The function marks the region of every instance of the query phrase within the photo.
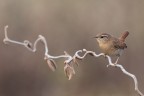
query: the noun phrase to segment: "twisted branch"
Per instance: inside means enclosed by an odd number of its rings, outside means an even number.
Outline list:
[[[6,25],[4,29],[5,37],[3,41],[5,44],[12,43],[24,46],[25,47],[30,51],[32,52],[36,52],[37,48],[35,47],[37,47],[37,43],[40,41],[44,44],[45,50],[45,55],[44,59],[47,61],[48,65],[52,71],[56,71],[55,70],[57,67],[55,62],[54,59],[63,58],[65,58],[64,65],[65,63],[64,70],[65,74],[68,78],[69,81],[75,73],[74,67],[73,66],[74,64],[78,64],[77,61],[77,59],[81,60],[85,58],[87,55],[88,54],[89,54],[95,57],[105,56],[104,53],[96,54],[96,53],[92,51],[88,51],[85,49],[76,51],[74,55],[74,56],[69,55],[66,51],[64,51],[64,55],[54,56],[53,56],[48,53],[49,49],[48,51],[48,46],[46,40],[44,36],[40,35],[38,37],[32,46],[32,43],[30,41],[26,40],[25,40],[22,42],[17,41],[9,39],[8,35],[7,34],[7,30],[8,26],[7,27]],[[130,73],[126,70],[124,68],[121,64],[118,64],[112,63],[111,57],[107,55],[106,56],[107,60],[108,58],[109,65],[108,63],[107,67],[109,66],[116,67],[120,68],[122,72],[126,75],[130,77],[134,80],[135,90],[140,96],[144,96],[139,90],[138,87],[138,83],[137,79],[135,75]],[[81,52],[85,52],[83,56],[80,56],[79,53],[83,53]]]

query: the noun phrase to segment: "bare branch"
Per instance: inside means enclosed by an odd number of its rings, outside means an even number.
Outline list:
[[[4,40],[3,41],[5,44],[12,43],[24,46],[25,47],[30,51],[32,52],[36,52],[37,43],[40,41],[44,44],[45,50],[45,54],[43,55],[45,55],[44,59],[47,61],[48,65],[52,71],[56,71],[55,70],[57,67],[55,62],[54,59],[65,58],[64,65],[65,63],[64,70],[65,74],[68,78],[70,80],[75,73],[75,71],[73,65],[76,64],[77,64],[77,59],[81,60],[85,58],[87,55],[87,54],[91,55],[95,57],[98,57],[103,56],[107,58],[109,63],[107,66],[107,67],[109,66],[116,67],[120,68],[122,72],[126,75],[130,77],[134,80],[135,90],[140,96],[144,96],[139,90],[138,87],[138,83],[137,79],[135,75],[130,73],[126,70],[124,68],[121,64],[112,63],[111,57],[107,55],[103,54],[105,53],[96,54],[96,53],[92,51],[88,51],[85,49],[76,51],[74,55],[74,56],[69,55],[66,51],[64,51],[64,55],[54,56],[53,56],[48,53],[49,49],[48,51],[48,46],[46,40],[44,36],[40,35],[38,37],[32,46],[32,43],[30,41],[26,40],[25,40],[22,42],[17,41],[9,39],[8,35],[7,34],[7,30],[8,26],[5,26],[4,30],[5,36]],[[79,53],[81,53],[84,52],[84,55],[80,56]]]

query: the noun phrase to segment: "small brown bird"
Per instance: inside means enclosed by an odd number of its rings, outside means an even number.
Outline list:
[[[127,44],[126,46],[125,41],[126,37],[130,34],[129,33],[127,30],[126,32],[122,33],[120,37],[118,38],[112,36],[112,35],[105,33],[101,33],[97,34],[97,36],[93,38],[96,38],[98,42],[100,48],[105,55],[113,56],[117,56],[118,57],[115,63],[115,65],[118,61],[118,60],[122,53],[125,48],[127,48]]]

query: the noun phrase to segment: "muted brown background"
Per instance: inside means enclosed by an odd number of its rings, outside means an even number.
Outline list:
[[[2,41],[3,41],[4,35],[3,29],[5,25],[9,25],[8,33],[9,37],[15,40],[22,41],[26,39],[34,42],[38,35],[40,34],[46,37],[50,52],[51,55],[62,55],[64,50],[70,53],[69,54],[73,55],[77,50],[85,48],[88,50],[97,51],[95,52],[100,53],[98,46],[94,39],[91,38],[100,32],[106,32],[114,35],[118,37],[123,31],[128,30],[130,34],[126,42],[128,47],[120,59],[119,63],[120,63],[130,72],[136,75],[139,83],[140,90],[144,93],[144,55],[143,57],[144,51],[144,1],[142,0],[0,0],[0,68],[0,96],[137,96],[134,90],[133,80],[122,73],[119,69],[110,67],[106,68],[107,60],[102,57],[98,58],[94,58],[90,56],[88,56],[81,62],[79,67],[74,69],[76,69],[76,75],[69,82],[63,73],[63,63],[64,59],[60,59],[56,60],[58,68],[54,73],[48,68],[47,63],[43,60],[44,54],[44,46],[40,43],[37,47],[37,53],[32,53],[30,52],[22,46],[12,44],[4,45]]]

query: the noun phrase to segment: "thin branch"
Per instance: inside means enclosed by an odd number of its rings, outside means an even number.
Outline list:
[[[122,72],[126,75],[130,77],[134,80],[135,90],[140,96],[144,96],[143,93],[142,94],[138,88],[138,83],[137,79],[135,75],[125,70],[125,68],[120,64],[118,64],[112,63],[112,60],[110,56],[106,55],[107,58],[109,63],[107,66],[107,67],[112,66],[112,67],[116,67],[120,68]],[[85,49],[82,50],[86,52],[83,56],[79,56],[78,54],[78,57],[82,59],[88,54],[92,54],[94,57],[105,56],[103,53],[98,54],[98,56],[95,52],[91,51],[88,51]]]
[[[77,63],[77,59],[81,60],[83,59],[89,54],[95,57],[98,57],[103,56],[107,58],[109,63],[107,66],[107,67],[109,66],[116,67],[120,68],[122,72],[126,75],[130,77],[134,80],[135,90],[140,96],[144,96],[139,90],[138,87],[138,83],[137,79],[135,75],[130,73],[126,70],[124,68],[121,64],[118,64],[112,63],[111,57],[107,55],[103,54],[105,53],[96,54],[96,53],[92,51],[88,51],[85,49],[76,51],[74,55],[74,56],[69,55],[66,51],[64,51],[64,55],[54,56],[53,56],[48,53],[49,49],[48,51],[48,46],[46,40],[44,36],[40,35],[38,37],[34,43],[33,45],[33,47],[31,42],[27,40],[25,40],[22,42],[17,41],[9,39],[8,35],[7,34],[8,25],[7,27],[6,25],[4,29],[5,37],[3,41],[5,44],[12,43],[24,46],[25,47],[30,51],[32,52],[36,52],[37,49],[36,46],[37,48],[37,44],[40,40],[44,45],[45,49],[45,55],[44,59],[47,61],[48,65],[52,71],[56,71],[55,70],[57,67],[55,61],[53,59],[65,58],[64,65],[65,63],[64,70],[64,71],[69,80],[70,80],[75,73],[75,71],[73,65]],[[78,54],[81,53],[83,52],[85,53],[81,56]]]

